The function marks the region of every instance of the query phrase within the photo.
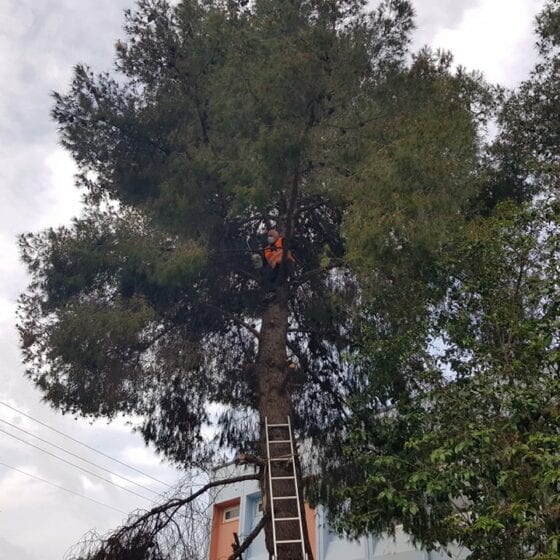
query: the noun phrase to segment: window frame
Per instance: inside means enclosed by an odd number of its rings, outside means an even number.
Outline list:
[[[240,516],[240,504],[236,504],[223,508],[222,513],[222,523],[228,523],[237,520],[239,520]],[[228,513],[234,512],[235,510],[237,514],[233,517],[228,518],[226,517]]]
[[[260,498],[255,501],[255,517],[261,517],[263,514],[263,502],[262,498]]]

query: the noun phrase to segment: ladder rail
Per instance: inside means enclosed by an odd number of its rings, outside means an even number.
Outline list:
[[[302,552],[302,558],[306,559],[307,557],[305,549],[305,543],[303,525],[302,516],[304,512],[302,508],[297,477],[296,463],[294,449],[294,439],[292,430],[291,425],[291,420],[288,416],[289,432],[291,443],[290,443],[292,459],[293,474],[295,482],[295,487],[297,499],[297,507],[301,540]]]
[[[268,460],[267,468],[268,472],[269,486],[271,513],[271,517],[273,537],[274,554],[275,560],[278,559],[275,516],[274,509],[274,499],[271,468],[270,460]],[[265,417],[265,432],[267,447],[267,459],[270,459],[270,449],[269,430],[267,417]]]

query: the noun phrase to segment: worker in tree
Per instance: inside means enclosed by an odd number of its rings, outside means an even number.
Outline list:
[[[285,243],[284,238],[280,236],[277,230],[272,229],[267,232],[267,244],[264,249],[263,254],[263,271],[265,284],[268,289],[273,289],[280,279],[287,277],[292,273],[295,263],[295,259],[291,251],[288,249],[284,260]]]

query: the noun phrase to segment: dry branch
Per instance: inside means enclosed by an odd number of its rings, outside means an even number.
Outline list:
[[[200,550],[184,542],[186,526],[193,540],[208,540],[205,527],[208,523],[207,504],[199,504],[196,500],[212,488],[257,479],[258,474],[248,474],[210,482],[188,496],[174,498],[147,511],[130,520],[111,535],[102,538],[90,535],[89,542],[83,543],[78,554],[69,556],[73,560],[143,560],[147,558],[171,560],[175,558],[183,558],[186,551],[196,555],[192,558],[198,558]],[[184,550],[186,544],[192,551]]]
[[[240,557],[243,552],[245,552],[264,527],[269,516],[263,515],[262,519],[246,538],[244,541],[233,554],[228,557],[228,560],[235,560]]]

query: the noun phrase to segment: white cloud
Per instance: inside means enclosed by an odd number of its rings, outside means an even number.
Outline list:
[[[91,496],[95,494],[99,494],[104,492],[104,486],[102,482],[97,482],[99,483],[93,481],[88,477],[84,475],[80,475],[79,479],[85,495]]]
[[[416,28],[413,34],[413,48],[418,49],[427,44],[432,44],[432,40],[434,36],[440,29],[449,28],[453,29],[460,23],[466,10],[477,4],[478,0],[414,0],[413,4],[415,12],[415,16]]]
[[[40,227],[54,226],[67,223],[80,212],[81,206],[81,195],[75,185],[75,179],[74,177],[77,172],[77,167],[71,156],[63,148],[58,148],[47,156],[45,160],[45,165],[49,172],[49,186],[47,191],[48,195],[45,201],[46,205],[46,209],[40,222]]]
[[[448,49],[454,54],[457,63],[471,70],[482,70],[489,81],[511,86],[526,77],[535,59],[533,28],[535,15],[543,4],[542,0],[479,0],[477,6],[466,9],[461,20],[456,26],[443,28],[436,33],[431,42],[432,47]]]
[[[0,392],[0,401],[1,401],[9,406],[0,405],[0,420],[6,421],[4,422],[0,422],[0,426],[2,429],[6,429],[6,422],[13,424],[22,429],[34,433],[39,431],[39,425],[23,415],[15,411],[12,407],[17,408],[17,403],[5,392]]]
[[[34,22],[34,18],[33,13],[30,7],[25,5],[25,3],[18,0],[6,0],[0,4],[0,19],[3,23],[2,28],[2,35],[13,40],[22,39],[31,28]]]
[[[45,503],[49,498],[49,494],[52,493],[48,486],[45,487],[41,482],[33,479],[19,472],[10,470],[5,471],[5,467],[0,466],[0,494],[1,498],[0,507],[3,511],[9,511],[13,506],[24,507],[31,504]],[[30,474],[36,476],[40,476],[38,469],[31,465],[23,465],[17,464],[12,466]]]
[[[143,446],[131,446],[124,449],[122,455],[124,461],[130,463],[138,468],[147,467],[154,467],[161,464],[161,460],[154,454],[152,450]]]
[[[17,546],[8,541],[7,539],[0,537],[0,560],[36,560],[37,556],[32,556],[20,546]]]
[[[7,323],[13,323],[14,318],[16,314],[17,305],[16,302],[10,300],[2,297],[0,297],[0,324]]]

